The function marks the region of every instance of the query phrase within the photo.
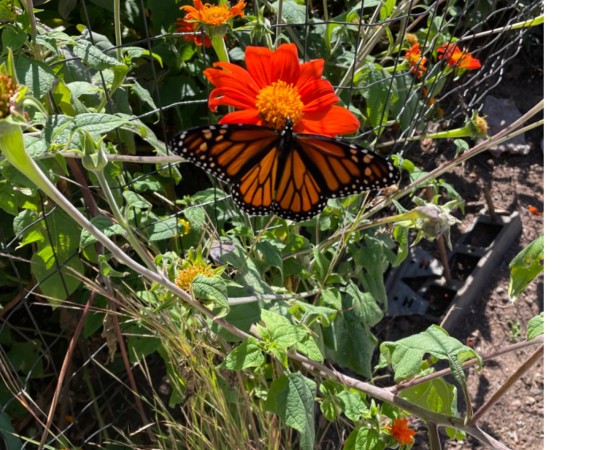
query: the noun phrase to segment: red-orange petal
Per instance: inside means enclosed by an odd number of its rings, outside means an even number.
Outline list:
[[[304,86],[317,80],[321,79],[323,73],[324,65],[324,59],[318,59],[301,64],[300,65],[299,75],[296,84],[299,90],[303,90]]]
[[[216,68],[205,69],[204,73],[207,78],[215,87],[209,97],[209,106],[213,111],[218,106],[223,104],[243,108],[255,108],[256,99],[259,89],[255,81],[246,70],[233,64],[224,63],[215,63]]]
[[[256,82],[259,87],[263,88],[270,85],[274,80],[271,73],[271,60],[273,52],[266,48],[250,46],[246,48],[245,55],[247,69],[250,75]]]
[[[275,51],[271,59],[271,69],[272,81],[281,80],[291,84],[296,84],[300,73],[300,66],[297,49],[294,44],[282,44]]]
[[[461,60],[459,61],[458,66],[461,68],[469,69],[471,70],[478,69],[482,66],[481,65],[480,61],[476,58],[473,57],[469,54],[465,54]]]
[[[304,89],[299,91],[304,106],[303,113],[309,113],[317,112],[336,104],[340,99],[336,96],[332,86],[327,80],[321,79],[313,81],[313,83],[305,85]]]
[[[360,128],[360,123],[354,114],[348,110],[340,106],[332,106],[331,109],[324,114],[322,113],[305,114],[302,120],[301,128],[301,132],[312,134],[317,134],[334,137],[340,135],[355,133]]]
[[[262,125],[262,122],[258,113],[258,110],[254,109],[244,109],[232,112],[227,114],[219,120],[219,124],[249,124]]]

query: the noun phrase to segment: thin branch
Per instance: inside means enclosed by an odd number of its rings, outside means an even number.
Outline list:
[[[544,351],[543,345],[533,353],[507,380],[492,396],[485,404],[481,406],[477,412],[472,416],[471,424],[475,424],[482,416],[486,414],[491,407],[501,398],[503,394],[511,388],[520,378],[520,377],[535,365],[543,355]]]

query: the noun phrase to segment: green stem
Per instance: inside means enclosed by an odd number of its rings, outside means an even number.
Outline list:
[[[220,62],[229,62],[229,58],[227,50],[225,44],[223,35],[218,33],[213,34],[215,35],[210,36],[211,42],[214,49]]]
[[[137,238],[133,230],[126,219],[122,214],[120,208],[115,199],[104,173],[105,170],[101,169],[94,172],[97,177],[100,186],[105,196],[105,198],[114,216],[118,223],[125,231],[125,237],[149,269],[154,270],[155,265],[152,259],[148,255],[144,247]]]
[[[120,0],[113,0],[114,14],[115,39],[115,45],[116,47],[118,60],[122,62],[122,39],[120,25]]]

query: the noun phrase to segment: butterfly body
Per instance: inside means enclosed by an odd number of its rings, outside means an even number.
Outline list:
[[[293,133],[293,124],[289,121],[282,131],[255,125],[211,125],[196,127],[179,133],[170,142],[171,150],[221,180],[232,185],[232,194],[235,201],[242,209],[252,215],[262,215],[275,214],[284,218],[299,221],[308,219],[321,212],[328,199],[385,187],[397,183],[401,177],[399,171],[386,159],[344,140],[317,135]]]

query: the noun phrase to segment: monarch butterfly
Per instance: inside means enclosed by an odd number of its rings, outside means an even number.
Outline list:
[[[191,128],[176,135],[170,142],[170,147],[174,153],[183,157],[217,178],[233,185],[232,193],[234,200],[243,210],[252,215],[267,215],[273,213],[283,218],[298,221],[307,220],[322,211],[328,199],[389,186],[398,182],[400,178],[400,171],[384,158],[365,149],[340,139],[310,134],[298,134],[293,132],[293,123],[288,119],[283,130],[254,125],[210,125]]]

